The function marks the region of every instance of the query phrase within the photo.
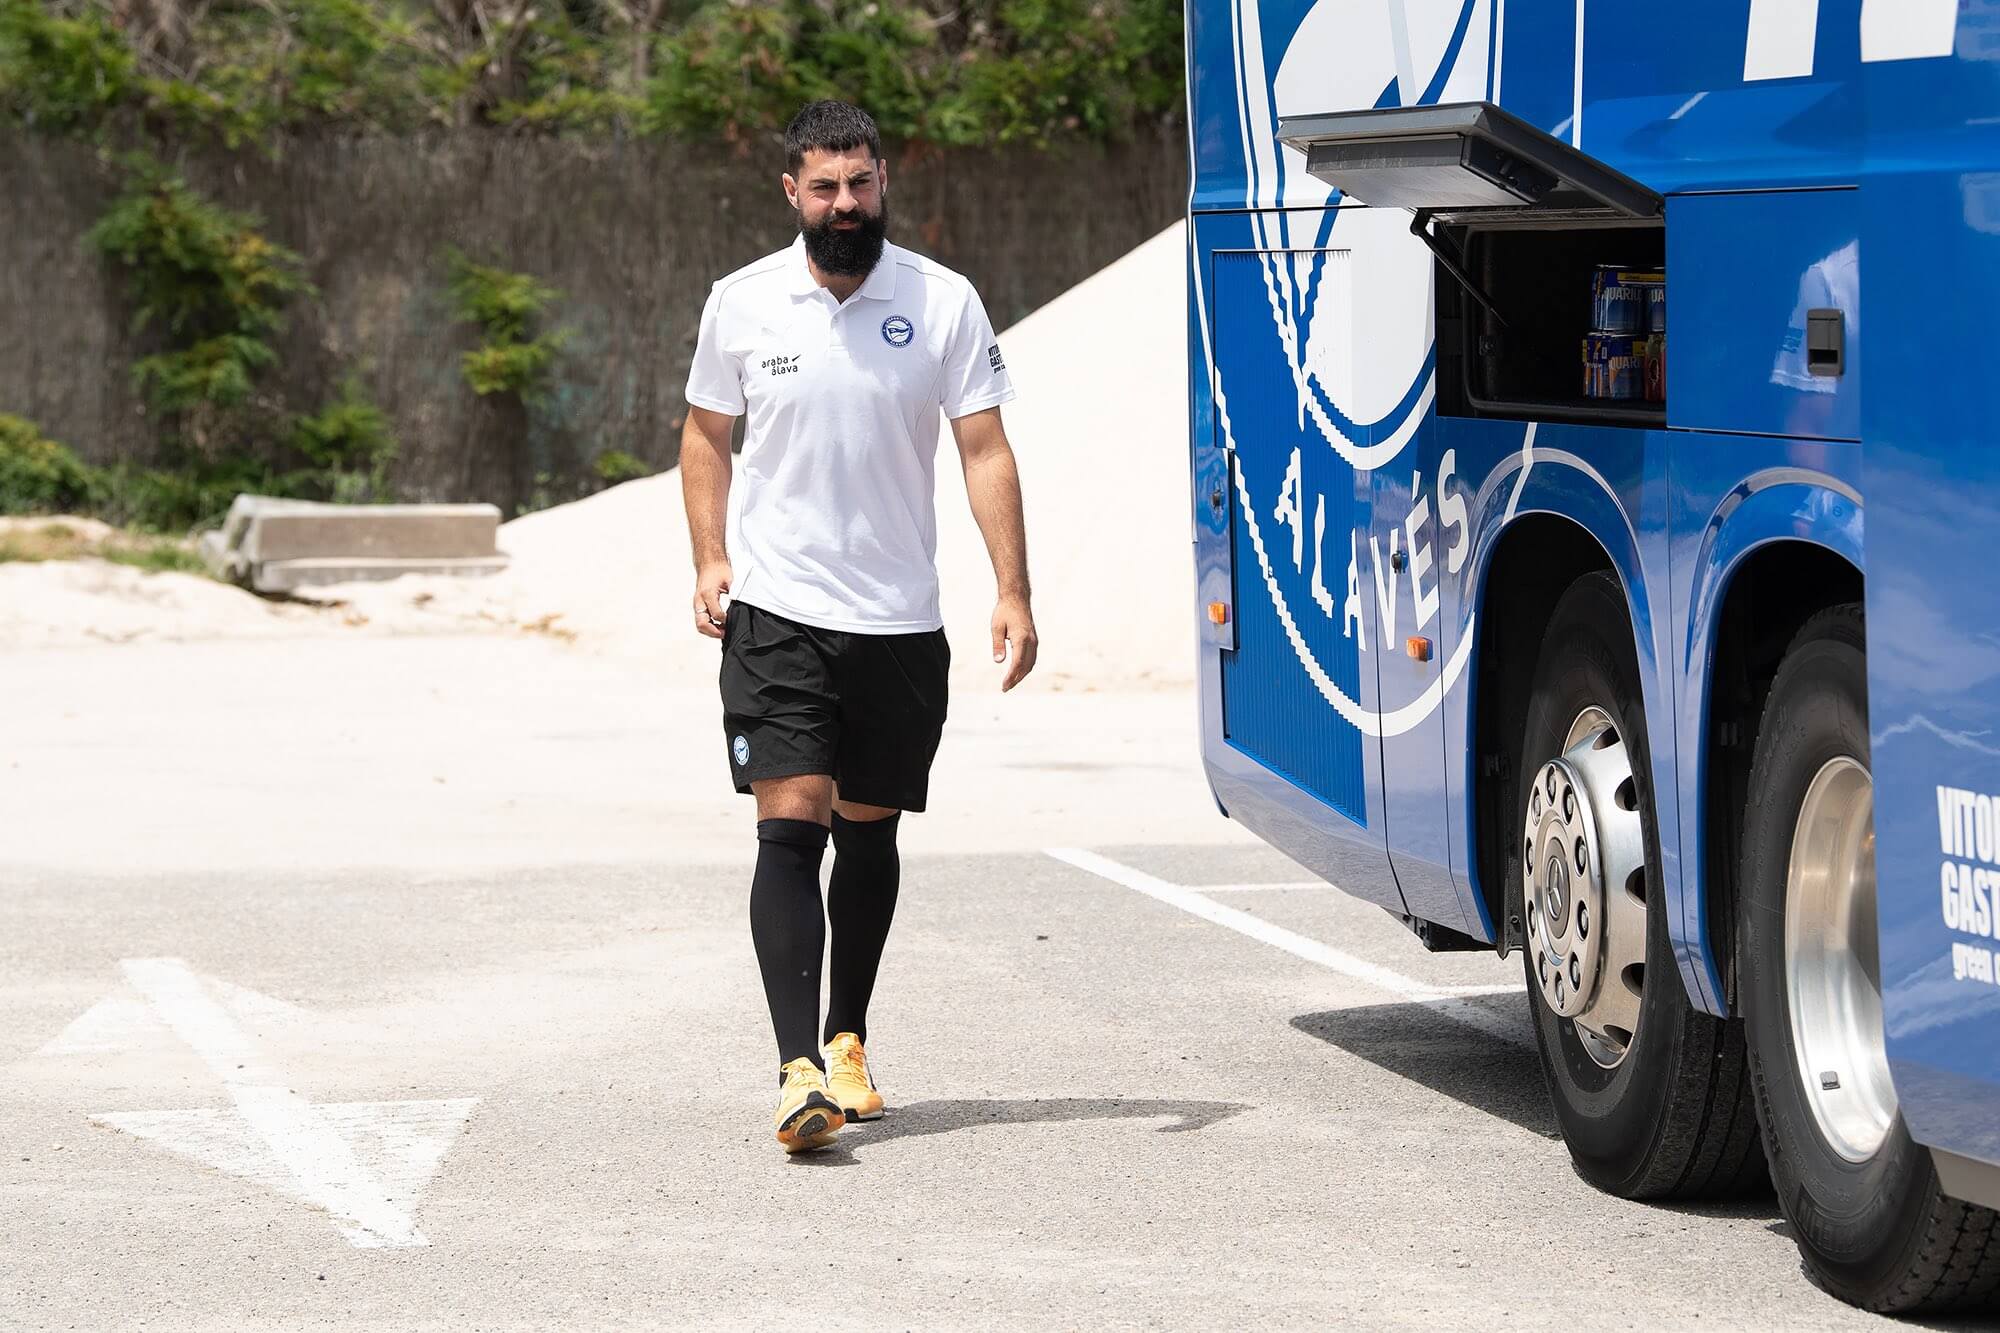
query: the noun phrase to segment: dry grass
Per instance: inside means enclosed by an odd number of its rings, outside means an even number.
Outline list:
[[[85,521],[70,524],[58,519],[29,523],[14,521],[0,525],[0,563],[57,561],[95,558],[155,571],[172,571],[206,576],[208,572],[190,543],[105,528],[101,524]]]

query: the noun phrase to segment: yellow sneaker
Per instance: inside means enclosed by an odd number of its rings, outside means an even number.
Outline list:
[[[829,1096],[826,1078],[810,1059],[800,1058],[783,1065],[784,1080],[774,1121],[777,1140],[788,1154],[824,1147],[845,1123],[840,1106]]]
[[[884,1103],[870,1075],[862,1042],[854,1032],[838,1033],[823,1049],[827,1067],[826,1085],[849,1121],[871,1121],[883,1115]]]

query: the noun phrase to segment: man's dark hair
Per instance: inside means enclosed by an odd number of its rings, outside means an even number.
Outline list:
[[[881,157],[880,137],[875,123],[867,113],[856,106],[835,100],[820,100],[806,104],[790,122],[785,137],[789,172],[798,173],[809,150],[843,152],[866,146],[873,160]]]

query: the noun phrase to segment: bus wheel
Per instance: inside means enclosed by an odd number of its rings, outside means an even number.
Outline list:
[[[1537,668],[1517,770],[1524,780],[1517,806],[1525,833],[1512,863],[1525,942],[1523,958],[1541,1058],[1562,1132],[1580,1176],[1601,1188],[1624,1197],[1701,1197],[1742,1192],[1764,1180],[1738,1025],[1700,1013],[1688,1000],[1667,938],[1643,704],[1626,605],[1617,580],[1596,572],[1570,585],[1553,611]]]
[[[1799,632],[1776,675],[1759,729],[1745,819],[1741,871],[1741,998],[1766,1150],[1782,1207],[1815,1280],[1840,1298],[1882,1312],[1989,1307],[2000,1299],[2000,1225],[1991,1211],[1943,1197],[1929,1151],[1912,1141],[1899,1113],[1884,1040],[1876,927],[1874,848],[1863,625],[1859,606],[1821,612]]]

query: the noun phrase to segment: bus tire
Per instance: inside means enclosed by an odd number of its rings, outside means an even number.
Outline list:
[[[1527,829],[1523,854],[1510,855],[1511,903],[1520,912],[1526,938],[1523,960],[1537,1042],[1558,1123],[1579,1176],[1607,1192],[1629,1198],[1727,1197],[1763,1187],[1764,1173],[1739,1024],[1706,1015],[1689,1001],[1668,941],[1643,705],[1629,616],[1619,581],[1601,571],[1576,580],[1556,603],[1540,654],[1520,750],[1515,829]],[[1581,825],[1562,825],[1538,841],[1537,822],[1576,805],[1596,811],[1589,835],[1606,864],[1560,885],[1561,867],[1539,858],[1581,836]],[[1563,954],[1549,933],[1567,915],[1573,942],[1593,927],[1604,950],[1589,959]],[[1621,1027],[1586,1027],[1616,1004]],[[1589,893],[1601,909],[1594,923],[1576,914]],[[1561,977],[1581,961],[1583,985],[1566,988]],[[1591,1007],[1569,1017],[1557,1010],[1586,996]],[[1616,786],[1616,807],[1607,804],[1606,782]],[[1590,770],[1609,759],[1609,777]],[[1623,983],[1623,998],[1601,989]],[[1549,981],[1552,946],[1558,979]],[[1614,864],[1620,845],[1628,865]],[[1594,988],[1586,974],[1602,970]]]
[[[1876,948],[1864,628],[1860,606],[1848,605],[1822,612],[1801,628],[1775,676],[1756,741],[1740,868],[1740,991],[1764,1144],[1780,1203],[1814,1281],[1845,1301],[1882,1313],[1987,1309],[2000,1305],[2000,1220],[1993,1211],[1943,1196],[1929,1150],[1912,1140],[1897,1108],[1882,1036]]]

